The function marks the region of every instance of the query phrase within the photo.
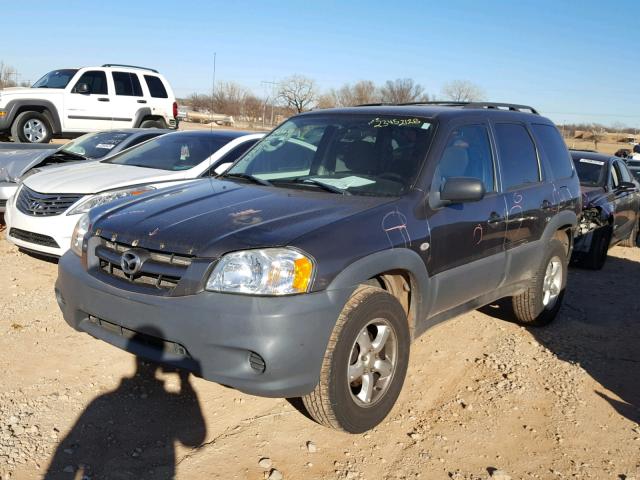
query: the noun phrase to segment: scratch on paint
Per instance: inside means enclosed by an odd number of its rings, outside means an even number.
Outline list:
[[[401,213],[397,209],[387,213],[383,218],[381,224],[383,230],[386,234],[392,248],[393,248],[400,243],[407,247],[411,245],[411,239],[407,227],[407,221],[406,216]]]

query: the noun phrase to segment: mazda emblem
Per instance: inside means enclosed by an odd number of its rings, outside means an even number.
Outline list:
[[[135,253],[131,251],[127,251],[122,254],[120,262],[121,267],[123,272],[128,275],[132,276],[138,273],[142,265],[142,261],[140,257]]]

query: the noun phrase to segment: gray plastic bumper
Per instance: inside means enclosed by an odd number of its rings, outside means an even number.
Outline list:
[[[192,371],[201,377],[256,395],[276,397],[294,397],[309,393],[317,384],[322,361],[329,337],[341,310],[353,289],[327,290],[311,294],[283,297],[261,297],[204,292],[189,296],[167,297],[135,293],[103,283],[87,272],[76,255],[69,251],[60,259],[56,295],[66,321],[73,327],[137,355]],[[131,338],[135,331],[164,340],[166,345],[162,349]],[[250,359],[255,359],[255,353],[264,360],[265,370],[261,373],[252,366]],[[167,345],[180,346],[172,350]]]

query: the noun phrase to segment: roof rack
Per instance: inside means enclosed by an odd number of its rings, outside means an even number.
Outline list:
[[[416,102],[409,102],[397,104],[385,103],[374,103],[358,105],[356,106],[385,106],[398,105],[402,106],[421,105],[447,106],[454,107],[461,107],[467,109],[475,109],[482,108],[486,109],[505,110],[522,112],[523,111],[528,111],[533,114],[539,115],[539,112],[534,108],[529,106],[516,104],[492,102],[470,102],[448,101],[418,101]]]
[[[122,64],[103,64],[102,67],[121,67],[139,69],[143,70],[147,70],[155,73],[159,73],[157,70],[150,68],[138,66]]]

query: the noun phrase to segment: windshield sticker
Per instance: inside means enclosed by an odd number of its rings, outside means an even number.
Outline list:
[[[374,184],[375,181],[360,177],[354,176],[345,177],[337,179],[333,178],[326,178],[318,177],[313,179],[331,186],[333,186],[344,190],[353,187],[358,187],[366,185]]]
[[[190,156],[189,148],[188,145],[182,145],[181,150],[180,157],[180,161],[186,161]]]
[[[102,144],[97,144],[96,147],[98,149],[107,149],[109,150],[115,147],[115,146],[116,145],[112,144],[100,143]]]
[[[416,118],[381,118],[377,117],[369,122],[369,126],[371,126],[374,128],[381,128],[391,126],[409,126],[413,127],[421,125],[423,122]],[[421,127],[424,128],[424,126]]]
[[[585,163],[602,166],[606,163],[603,161],[589,159],[581,158],[580,161],[581,163]]]

